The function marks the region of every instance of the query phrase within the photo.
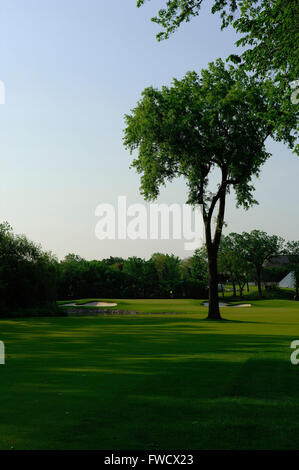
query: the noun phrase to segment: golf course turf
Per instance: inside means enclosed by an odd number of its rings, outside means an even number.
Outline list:
[[[249,309],[223,307],[221,311],[227,322],[206,322],[207,310],[200,300],[112,300],[120,309],[139,311],[140,315],[124,316],[0,319],[0,339],[5,343],[7,364],[0,366],[0,449],[141,449],[145,450],[180,449],[299,449],[299,366],[290,364],[291,342],[299,337],[299,302],[283,300],[252,301]]]

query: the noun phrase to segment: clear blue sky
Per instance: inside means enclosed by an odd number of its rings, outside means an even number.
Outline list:
[[[118,195],[127,195],[130,203],[143,202],[138,192],[140,178],[129,166],[131,158],[122,145],[123,117],[135,104],[145,86],[168,84],[173,77],[181,77],[189,70],[199,70],[218,57],[226,57],[236,50],[234,44],[236,37],[233,31],[220,32],[220,19],[205,8],[199,17],[181,28],[170,40],[158,43],[154,37],[159,28],[149,20],[164,2],[153,0],[140,9],[136,9],[136,0],[2,0],[0,10],[0,29],[1,79],[6,85],[6,104],[0,106],[1,177],[0,192],[1,220],[8,220],[17,233],[24,233],[61,257],[70,252],[74,252],[89,259],[115,255],[148,257],[154,251],[173,252],[181,256],[190,254],[183,251],[183,243],[179,241],[121,241],[98,241],[93,233],[97,219],[93,213],[100,202],[115,203]],[[298,159],[283,145],[270,142],[268,147],[273,153],[272,159],[266,164],[256,185],[256,197],[261,204],[247,212],[235,209],[233,198],[229,201],[226,219],[228,232],[257,228],[278,234],[288,239],[298,239]],[[178,181],[164,189],[158,202],[185,202],[186,192],[184,182]]]

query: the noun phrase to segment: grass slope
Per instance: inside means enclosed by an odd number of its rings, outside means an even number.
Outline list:
[[[299,367],[290,364],[290,342],[299,338],[299,306],[296,302],[281,300],[252,301],[252,308],[223,308],[222,313],[229,322],[205,322],[207,310],[198,300],[117,300],[119,308],[144,312],[178,312],[182,315],[155,315],[96,317],[71,317],[0,320],[0,338],[6,344],[6,366],[0,366],[1,407],[0,412],[0,449],[192,449],[299,449]]]

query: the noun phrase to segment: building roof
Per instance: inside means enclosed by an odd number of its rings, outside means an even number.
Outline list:
[[[278,267],[285,266],[289,263],[289,259],[288,255],[279,255],[277,256],[271,257],[270,259],[265,262],[265,266],[268,267]]]

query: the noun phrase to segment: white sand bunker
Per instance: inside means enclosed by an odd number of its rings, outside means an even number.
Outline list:
[[[98,302],[97,302],[87,302],[89,303],[79,304],[79,305],[75,303],[62,304],[61,306],[64,307],[74,307],[72,306],[79,307],[84,306],[101,307],[110,307],[117,306],[117,303]]]
[[[84,304],[84,306],[88,306],[103,307],[108,307],[117,306],[117,303],[98,302],[92,302]]]
[[[239,307],[237,308],[242,307],[251,307],[251,304],[244,304],[228,305],[227,303],[219,302],[219,307]],[[208,306],[209,304],[209,302],[204,302],[203,304],[204,306]]]
[[[239,304],[237,305],[233,305],[230,307],[251,307],[251,304]]]

